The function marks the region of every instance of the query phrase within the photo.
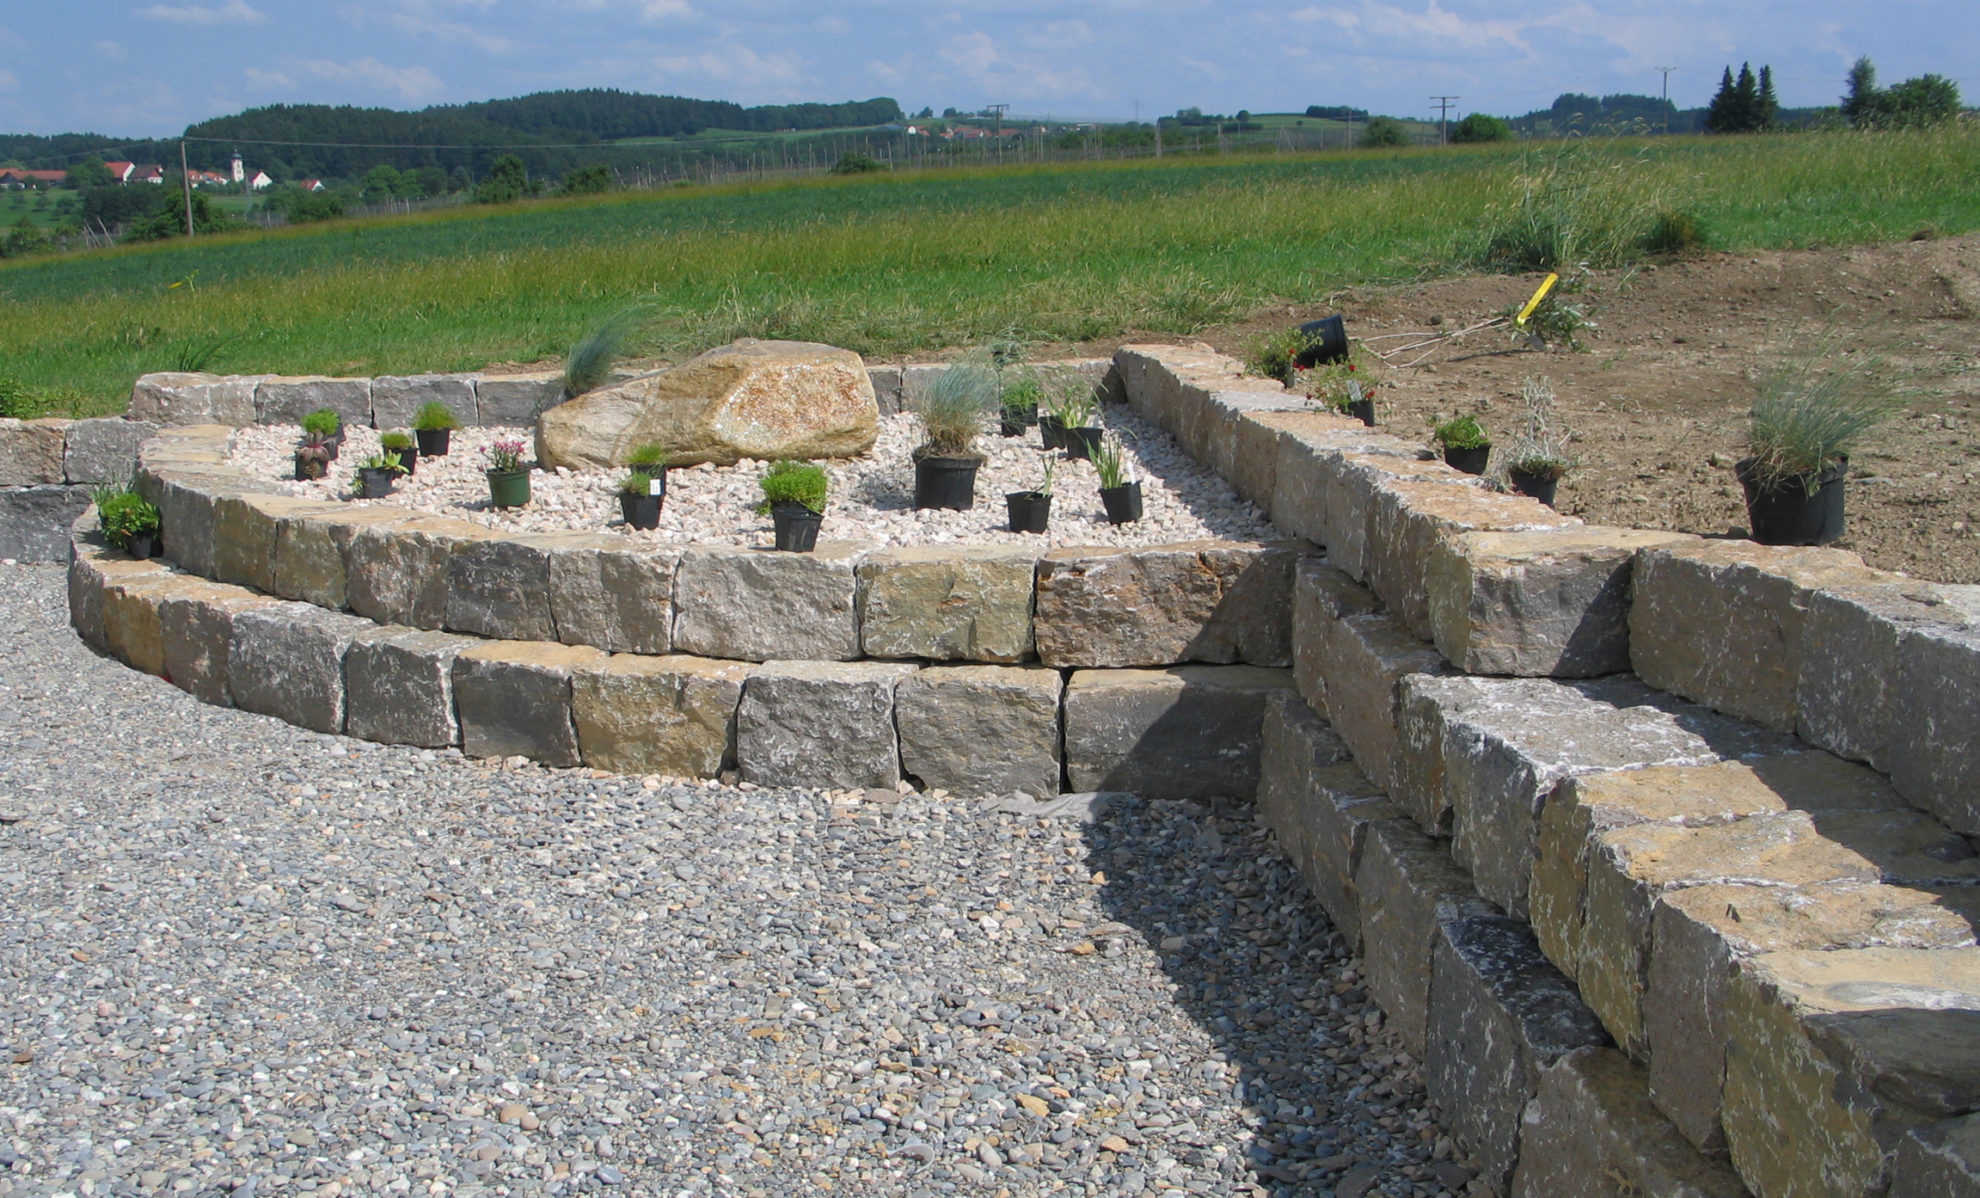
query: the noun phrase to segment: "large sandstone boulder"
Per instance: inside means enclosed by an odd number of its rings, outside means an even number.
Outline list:
[[[861,358],[854,352],[814,343],[746,339],[703,354],[685,363],[570,400],[544,412],[537,425],[537,457],[545,467],[611,467],[622,465],[630,449],[650,442],[666,446],[672,464],[733,463],[743,458],[847,458],[867,452],[876,441],[879,415],[875,391]]]

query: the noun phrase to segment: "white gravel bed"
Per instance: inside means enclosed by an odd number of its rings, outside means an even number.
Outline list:
[[[1035,428],[1018,438],[1003,438],[993,424],[978,443],[988,457],[978,474],[972,511],[915,510],[911,451],[921,440],[918,420],[906,414],[883,418],[875,449],[859,459],[825,462],[832,493],[820,537],[896,546],[926,544],[1040,544],[1137,546],[1203,539],[1270,540],[1279,536],[1257,508],[1235,495],[1220,477],[1184,454],[1168,435],[1118,404],[1104,407],[1104,423],[1121,438],[1133,477],[1143,483],[1144,518],[1120,527],[1106,522],[1093,465],[1057,454],[1050,531],[1045,537],[1009,532],[1004,494],[1040,485],[1043,454]],[[534,448],[530,429],[456,429],[448,457],[422,460],[389,499],[359,502],[396,504],[515,532],[627,530],[620,517],[615,485],[624,471],[534,471],[531,504],[520,509],[498,510],[489,505],[484,448],[498,439],[519,439]],[[754,513],[767,463],[747,460],[730,467],[703,465],[669,471],[667,495],[657,530],[634,535],[674,543],[772,544],[771,521]],[[298,430],[288,425],[241,428],[232,460],[251,474],[291,481]],[[326,499],[349,497],[358,463],[379,450],[376,430],[352,428],[325,481],[289,484],[297,495]]]
[[[1246,805],[1119,803],[1094,822],[1000,812],[942,795],[751,789],[599,775],[341,740],[196,701],[164,682],[89,653],[67,628],[61,566],[0,569],[0,1016],[0,1194],[481,1195],[509,1194],[780,1195],[1440,1195],[1482,1190],[1430,1117],[1418,1073],[1363,992],[1359,969]]]

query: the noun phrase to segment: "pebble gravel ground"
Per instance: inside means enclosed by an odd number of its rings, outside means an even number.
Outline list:
[[[989,430],[977,440],[987,458],[979,472],[971,511],[917,510],[912,505],[914,471],[910,455],[921,439],[919,420],[906,414],[883,418],[875,448],[859,459],[825,462],[832,492],[822,536],[894,546],[921,544],[1064,544],[1134,546],[1203,539],[1270,540],[1279,537],[1257,508],[1237,496],[1222,479],[1184,454],[1168,435],[1120,405],[1107,405],[1102,420],[1120,439],[1131,475],[1143,483],[1144,517],[1119,527],[1106,521],[1093,465],[1056,453],[1050,537],[1010,532],[1004,494],[1041,485],[1043,455],[1036,429],[1009,439]],[[421,460],[411,478],[403,479],[387,502],[472,521],[511,532],[623,530],[615,486],[625,471],[540,471],[532,474],[532,501],[525,507],[503,510],[490,507],[484,448],[499,438],[514,438],[533,446],[530,429],[457,429],[448,456]],[[728,468],[706,464],[672,471],[658,529],[636,535],[661,541],[770,545],[771,520],[754,512],[766,463],[746,460]],[[352,428],[326,480],[294,483],[293,454],[300,433],[294,426],[248,426],[238,433],[233,462],[262,478],[284,480],[295,494],[323,500],[350,495],[358,463],[379,451],[377,430]]]
[[[1417,1068],[1384,1029],[1350,958],[1246,807],[1118,802],[1095,821],[1014,813],[936,795],[751,789],[554,770],[329,738],[192,698],[87,651],[67,629],[60,567],[0,569],[0,1195],[600,1194],[659,1195],[1440,1195],[1481,1189],[1427,1110]]]

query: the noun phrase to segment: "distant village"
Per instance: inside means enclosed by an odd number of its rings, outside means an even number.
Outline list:
[[[232,173],[190,169],[187,173],[190,184],[196,188],[212,190],[236,190],[246,185],[259,192],[275,185],[275,181],[264,171],[247,172],[238,154],[232,159]],[[67,185],[70,180],[68,171],[0,167],[0,190],[38,190]],[[167,178],[166,168],[160,164],[143,164],[126,161],[110,161],[102,164],[114,184],[144,183],[162,186]],[[321,192],[325,185],[318,179],[303,179],[296,185],[305,192]]]

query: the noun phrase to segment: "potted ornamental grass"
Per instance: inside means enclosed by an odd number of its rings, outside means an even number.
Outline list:
[[[448,456],[451,432],[460,426],[460,421],[451,408],[439,401],[429,401],[421,406],[414,418],[413,431],[419,454],[428,457]]]
[[[635,529],[650,531],[656,528],[665,498],[667,483],[667,450],[657,442],[636,446],[629,454],[627,461],[628,473],[618,484],[619,501],[625,524]]]
[[[103,485],[93,489],[92,497],[98,512],[99,527],[106,542],[138,559],[149,559],[157,554],[160,547],[161,519],[159,510],[130,486]]]
[[[1838,367],[1828,365],[1830,355],[1821,349],[1793,358],[1762,379],[1750,416],[1748,456],[1735,464],[1735,473],[1743,488],[1753,539],[1767,545],[1821,545],[1838,539],[1845,529],[1844,488],[1850,454],[1866,434],[1899,411],[1901,405],[1891,384],[1878,377],[1882,361],[1872,355]]]
[[[1044,447],[1061,449],[1074,459],[1089,459],[1103,432],[1095,421],[1098,409],[1091,383],[1075,371],[1062,370],[1053,374],[1045,383],[1045,405],[1049,418],[1041,413],[1040,428]]]
[[[1492,443],[1474,416],[1464,415],[1434,425],[1433,438],[1441,447],[1444,461],[1453,468],[1468,474],[1479,475],[1487,468]]]
[[[810,462],[782,460],[772,463],[760,482],[763,498],[756,508],[757,513],[772,515],[776,549],[782,551],[810,552],[814,549],[827,501],[829,484],[824,468]]]
[[[1048,529],[1051,505],[1055,460],[1049,452],[1041,455],[1042,481],[1038,487],[1030,490],[1006,493],[1010,532],[1044,534]]]
[[[1110,524],[1119,525],[1138,521],[1143,515],[1143,504],[1141,482],[1130,477],[1120,440],[1115,435],[1109,434],[1102,438],[1093,451],[1091,458],[1099,479],[1099,494]]]
[[[322,408],[308,413],[301,418],[300,424],[305,444],[327,446],[329,460],[337,459],[344,435],[340,416],[334,409]]]
[[[1573,463],[1567,449],[1570,434],[1560,425],[1555,412],[1555,392],[1544,378],[1528,378],[1522,382],[1522,397],[1526,406],[1525,428],[1511,443],[1506,455],[1507,480],[1513,491],[1553,507],[1558,481],[1571,470]]]
[[[484,449],[489,462],[485,473],[489,486],[492,506],[505,509],[526,506],[530,501],[530,473],[522,464],[522,456],[527,446],[520,439],[500,439]]]
[[[358,466],[354,483],[354,490],[357,498],[369,499],[384,498],[390,494],[397,476],[407,472],[398,454],[389,452],[382,452],[363,459]]]
[[[1039,405],[1043,394],[1043,385],[1035,373],[1023,371],[1004,384],[1000,398],[1000,434],[1005,437],[1022,436],[1026,428],[1038,426],[1040,417]]]
[[[387,453],[396,455],[403,470],[408,476],[416,473],[418,455],[415,446],[415,439],[411,434],[401,431],[390,431],[382,434],[380,438],[381,449]]]
[[[914,507],[967,510],[973,506],[975,478],[984,458],[974,445],[986,415],[998,402],[999,390],[994,372],[974,361],[957,362],[935,377],[912,405],[923,426],[924,440],[913,452],[915,470]]]

